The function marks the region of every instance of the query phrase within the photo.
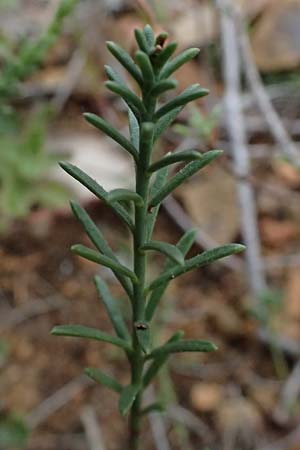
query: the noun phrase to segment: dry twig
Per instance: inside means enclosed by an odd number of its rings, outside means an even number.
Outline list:
[[[83,408],[80,415],[82,423],[84,427],[86,436],[88,442],[89,450],[106,450],[103,439],[102,434],[97,418],[95,411],[92,406],[88,405]]]
[[[85,376],[80,376],[65,384],[65,385],[43,401],[27,416],[27,422],[30,427],[34,428],[46,420],[46,419],[68,403],[77,395],[93,383],[92,381]]]
[[[226,12],[234,6],[231,0],[218,0],[217,3],[220,12],[223,55],[224,79],[226,87],[225,102],[227,121],[227,125],[230,137],[232,149],[234,169],[237,179],[237,188],[241,211],[242,236],[247,247],[246,256],[250,287],[256,299],[266,287],[257,222],[256,206],[253,189],[248,179],[250,172],[250,160],[247,145],[247,141],[244,122],[244,118],[242,110],[240,80],[240,57],[238,43],[238,37],[236,24],[233,15]]]

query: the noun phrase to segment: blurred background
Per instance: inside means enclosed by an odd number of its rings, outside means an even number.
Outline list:
[[[127,362],[109,345],[49,336],[54,324],[79,323],[110,331],[110,325],[95,291],[92,277],[99,270],[128,315],[127,305],[120,287],[109,271],[70,254],[70,244],[87,242],[83,232],[69,212],[68,199],[79,199],[103,231],[108,241],[124,263],[130,263],[130,237],[117,219],[91,194],[58,168],[57,160],[68,160],[95,177],[106,189],[133,186],[134,180],[132,163],[113,142],[84,122],[81,114],[86,111],[98,113],[127,134],[126,116],[122,102],[104,89],[105,76],[102,64],[117,65],[105,47],[105,40],[115,40],[133,54],[135,47],[132,30],[149,22],[158,31],[165,29],[179,44],[179,50],[194,46],[202,48],[199,56],[180,70],[177,76],[182,90],[195,81],[210,89],[212,95],[185,108],[157,146],[156,155],[183,148],[224,149],[224,156],[181,188],[163,204],[154,237],[175,243],[184,231],[192,226],[199,230],[191,255],[216,245],[237,241],[246,243],[249,249],[240,257],[231,257],[172,282],[156,317],[157,343],[166,339],[180,327],[188,338],[205,337],[216,343],[220,351],[210,355],[183,354],[171,359],[168,367],[161,372],[159,382],[147,392],[148,399],[159,396],[167,407],[165,415],[151,415],[144,431],[144,450],[300,450],[300,233],[300,0],[294,0],[91,0],[0,0],[0,400],[0,449],[57,450],[118,450],[124,447],[126,422],[119,416],[115,394],[88,381],[82,374],[83,367],[94,366],[105,369],[125,384],[128,380]],[[158,274],[164,261],[152,256],[149,267],[152,275]]]

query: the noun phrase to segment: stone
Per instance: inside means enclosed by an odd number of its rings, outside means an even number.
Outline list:
[[[251,38],[255,59],[259,69],[265,72],[277,71],[293,69],[299,67],[300,63],[300,0],[285,0],[287,1],[272,2],[269,6],[258,20],[256,24]]]

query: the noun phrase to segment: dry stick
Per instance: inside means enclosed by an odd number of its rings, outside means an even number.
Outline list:
[[[95,411],[93,407],[87,404],[82,410],[80,415],[82,423],[84,427],[88,443],[89,450],[106,450],[103,439],[100,427],[97,418]]]
[[[282,150],[298,168],[300,164],[300,149],[298,149],[290,138],[278,114],[274,108],[270,100],[262,82],[256,65],[254,61],[253,55],[248,35],[245,28],[245,24],[242,18],[239,8],[232,7],[229,14],[236,25],[236,30],[238,33],[238,39],[240,47],[244,72],[250,87],[260,109],[267,123],[274,138],[280,146]]]
[[[240,58],[238,46],[238,39],[236,26],[233,15],[227,13],[228,8],[232,6],[231,0],[218,0],[217,2],[220,12],[223,55],[224,77],[226,88],[225,102],[227,117],[227,125],[232,147],[234,168],[237,178],[237,187],[239,200],[241,211],[241,222],[243,238],[247,247],[246,254],[247,269],[248,271],[250,288],[256,299],[266,287],[257,222],[257,218],[255,201],[253,189],[248,179],[250,172],[250,164],[241,102],[240,85]]]
[[[150,413],[148,417],[152,431],[156,449],[159,450],[171,450],[167,436],[166,428],[163,416],[158,413]],[[154,403],[156,398],[154,389],[151,384],[145,393],[145,399],[149,404]]]
[[[27,417],[27,422],[30,427],[34,428],[47,419],[51,415],[64,406],[74,398],[77,394],[81,392],[89,386],[90,386],[94,383],[86,377],[82,375],[72,380],[66,384],[61,388],[53,394],[40,403]]]
[[[0,331],[1,333],[10,329],[22,323],[27,320],[31,319],[37,316],[48,313],[48,312],[62,308],[64,304],[61,298],[56,295],[52,295],[54,296],[50,296],[45,300],[39,299],[30,301],[30,302],[19,307],[14,308],[7,313],[0,322]]]
[[[256,450],[285,450],[289,449],[293,446],[297,446],[299,444],[300,438],[300,426],[294,430],[286,436],[270,445],[263,446]]]
[[[51,104],[54,108],[56,113],[57,114],[63,111],[64,107],[71,96],[78,82],[86,61],[86,58],[81,49],[77,49],[74,53],[68,65],[66,73],[65,80],[59,85],[57,89],[54,97],[51,102]]]
[[[285,381],[281,391],[280,399],[274,414],[274,417],[276,421],[282,424],[286,424],[289,420],[294,408],[295,404],[299,398],[300,390],[300,358],[295,365],[289,376],[286,381]]]
[[[206,423],[201,420],[197,416],[187,409],[182,407],[178,405],[173,405],[168,409],[167,414],[168,417],[183,424],[199,437],[207,443],[211,443],[215,440],[211,428],[206,425]]]

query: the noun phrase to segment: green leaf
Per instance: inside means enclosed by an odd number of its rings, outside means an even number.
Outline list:
[[[210,163],[216,158],[222,154],[222,151],[218,150],[212,150],[202,155],[202,158],[198,160],[189,163],[183,168],[173,177],[152,197],[149,202],[149,206],[150,208],[155,206],[162,202],[168,195],[180,185],[197,172],[204,167]]]
[[[168,358],[169,354],[167,353],[163,353],[155,358],[148,367],[144,375],[143,380],[143,387],[146,388],[157,374],[158,372],[161,368],[166,362]],[[184,334],[184,332],[180,330],[180,331],[176,332],[167,342],[165,345],[169,344],[170,343],[177,342],[181,340]]]
[[[195,48],[189,48],[178,55],[171,61],[168,62],[163,68],[160,73],[160,78],[167,78],[179,68],[186,63],[197,56],[199,54],[200,50],[201,49]]]
[[[244,251],[245,246],[240,244],[228,244],[214,249],[205,251],[198,255],[185,261],[184,266],[177,266],[164,272],[155,280],[151,283],[147,290],[152,290],[156,288],[162,284],[175,278],[187,272],[211,263],[222,258]]]
[[[150,339],[151,339],[150,330],[149,324],[146,322],[136,322],[134,325],[136,335],[140,345],[144,353],[147,354],[150,352],[150,348],[151,344]]]
[[[143,31],[139,29],[136,29],[134,30],[135,38],[139,47],[143,52],[148,53],[149,49],[148,43],[145,35]]]
[[[155,36],[152,27],[148,24],[146,24],[144,28],[144,32],[148,46],[149,46],[149,48],[153,47],[155,44]]]
[[[69,325],[56,326],[52,329],[51,334],[57,336],[74,337],[78,337],[86,339],[96,340],[105,342],[110,343],[124,349],[126,351],[131,352],[132,350],[131,345],[127,341],[100,331],[100,330],[93,328],[75,324],[71,324]]]
[[[109,80],[116,82],[120,84],[127,85],[122,77],[115,69],[108,65],[104,65],[105,72]]]
[[[140,132],[138,120],[136,118],[134,114],[130,108],[128,108],[128,115],[129,127],[130,139],[131,143],[135,148],[138,152],[139,146]]]
[[[140,195],[133,191],[126,189],[120,188],[116,188],[118,189],[111,190],[108,194],[107,199],[108,203],[113,203],[117,201],[122,201],[127,202],[132,201],[138,206],[143,206],[144,202],[142,197]]]
[[[164,133],[166,129],[168,129],[173,122],[181,111],[183,107],[178,107],[161,117],[156,123],[153,139],[154,142]]]
[[[113,127],[107,122],[103,119],[95,114],[91,113],[84,113],[83,115],[88,122],[103,132],[110,137],[134,157],[135,161],[138,161],[138,154],[136,150],[132,144],[120,133]],[[117,84],[110,81],[106,83],[112,83]]]
[[[143,410],[142,408],[141,414],[142,416],[146,415],[150,413],[156,412],[161,413],[165,411],[165,408],[162,403],[156,402],[146,406]]]
[[[155,114],[155,120],[159,119],[167,113],[178,107],[181,107],[194,100],[205,96],[209,94],[209,90],[205,89],[206,88],[201,88],[199,84],[194,84],[188,88],[169,102],[160,108]]]
[[[87,368],[83,371],[87,376],[96,382],[105,386],[114,391],[118,393],[121,393],[123,388],[122,387],[118,382],[118,381],[96,368]]]
[[[105,82],[105,84],[108,89],[122,97],[132,110],[134,107],[139,113],[142,116],[146,114],[145,108],[142,102],[138,96],[124,85],[113,81],[109,81]],[[127,141],[126,145],[130,144],[130,148],[132,147],[130,142],[125,139],[121,134],[120,136]],[[128,151],[124,146],[125,145],[119,144],[121,145]],[[113,131],[116,132],[115,128]],[[134,153],[130,153],[133,154],[134,157]],[[107,131],[106,134],[108,134]]]
[[[163,31],[161,32],[157,35],[155,42],[155,45],[163,46],[168,38],[169,36],[169,34],[167,32]]]
[[[2,417],[0,423],[0,450],[7,450],[11,448],[25,448],[27,445],[30,433],[29,427],[27,425],[24,419],[20,417],[11,415],[7,417]]]
[[[177,42],[173,42],[169,44],[164,48],[162,50],[158,55],[154,55],[153,60],[154,63],[157,68],[159,69],[164,66],[164,65],[173,54],[176,50],[177,46]]]
[[[115,258],[114,254],[112,250],[103,236],[101,231],[92,220],[88,214],[78,203],[74,201],[70,201],[71,208],[74,215],[82,225],[87,234],[92,242],[99,251],[107,256],[112,257],[110,258]]]
[[[76,254],[86,259],[96,263],[102,265],[111,269],[118,274],[126,276],[131,279],[134,283],[138,283],[138,280],[134,272],[133,272],[125,266],[120,264],[119,262],[114,259],[100,253],[83,245],[79,244],[74,244],[76,245],[71,246],[71,251]]]
[[[163,295],[168,285],[169,281],[163,283],[158,287],[151,292],[151,295],[147,304],[145,314],[145,318],[149,323],[152,319],[155,311],[157,307],[159,302]],[[184,258],[194,243],[195,237],[197,230],[191,229],[185,233],[176,245],[178,249],[182,252]],[[165,271],[175,266],[177,264],[170,260],[165,264]]]
[[[153,196],[154,196],[161,190],[164,185],[167,179],[168,175],[168,167],[163,167],[163,168],[157,171],[156,177],[154,182],[149,193]],[[159,212],[160,204],[158,204],[158,205],[148,212],[147,225],[147,237],[146,235],[147,240],[150,240],[152,235],[153,230],[158,213]]]
[[[119,409],[120,413],[124,416],[128,413],[132,406],[138,394],[140,389],[140,385],[130,385],[123,388],[119,401]]]
[[[117,335],[121,338],[126,340],[130,340],[130,336],[128,330],[126,326],[120,309],[117,303],[111,295],[107,285],[99,276],[94,276],[95,283],[98,293],[101,298],[106,310],[113,325]]]
[[[208,341],[202,340],[183,340],[185,341],[172,342],[164,345],[153,350],[147,357],[147,359],[150,359],[162,356],[163,355],[168,355],[173,353],[184,352],[212,352],[217,350],[216,345]]]
[[[142,77],[139,69],[136,65],[133,60],[127,52],[115,43],[110,41],[107,42],[107,47],[109,50],[115,57],[126,69],[139,84],[142,85]]]
[[[100,252],[116,261],[118,261],[112,250],[108,244],[106,240],[100,230],[92,220],[88,214],[77,202],[71,201],[70,203],[73,212],[75,216],[82,225],[90,239],[95,246]],[[116,276],[130,297],[132,296],[132,291],[131,286],[127,278],[120,274],[116,272],[114,272]]]
[[[151,86],[154,82],[154,74],[153,70],[152,65],[148,56],[144,51],[138,50],[135,54],[135,58],[141,70],[143,77],[145,87],[146,86]]]
[[[152,250],[157,251],[165,255],[172,260],[178,264],[183,265],[184,263],[184,257],[181,251],[174,245],[164,242],[151,240],[143,245],[140,250]]]
[[[130,216],[126,210],[122,206],[118,204],[109,205],[107,201],[107,197],[108,193],[104,190],[102,186],[100,185],[93,179],[83,171],[77,167],[69,163],[64,162],[60,162],[59,165],[70,175],[84,186],[91,192],[108,205],[115,212],[117,216],[121,218],[129,228],[132,232],[134,229],[134,225]]]
[[[169,90],[177,88],[178,82],[175,80],[169,79],[171,80],[162,80],[156,83],[152,89],[150,93],[152,94],[150,95],[157,97]]]
[[[165,156],[151,165],[148,170],[151,173],[156,171],[161,168],[165,166],[168,166],[175,163],[189,161],[199,160],[204,157],[203,156],[199,151],[193,150],[185,150],[181,151],[178,151],[174,153],[169,153]]]

